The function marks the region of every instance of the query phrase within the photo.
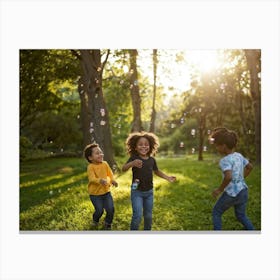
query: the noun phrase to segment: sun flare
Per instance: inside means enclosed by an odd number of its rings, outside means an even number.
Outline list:
[[[199,71],[204,72],[210,72],[219,66],[220,63],[217,50],[191,50],[186,52],[186,59],[190,65],[191,65],[198,69]]]

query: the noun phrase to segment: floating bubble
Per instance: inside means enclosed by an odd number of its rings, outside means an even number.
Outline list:
[[[194,136],[195,136],[196,131],[194,130],[196,129],[192,129],[191,131],[191,135]]]
[[[130,87],[131,90],[133,88],[133,84],[131,84]]]
[[[53,195],[53,191],[52,190],[48,192],[50,193],[48,194]]]
[[[209,136],[211,134],[211,130],[208,130],[207,133]]]
[[[94,131],[93,127],[92,129],[91,127],[89,130],[90,133],[93,133]]]
[[[195,148],[192,148],[192,154],[196,153],[195,152]]]
[[[138,81],[136,79],[134,82],[134,86],[137,86],[138,85]]]
[[[210,144],[214,144],[215,139],[213,138],[209,138],[209,140]]]
[[[104,126],[106,123],[106,121],[102,120],[100,121],[100,125]]]
[[[171,127],[172,129],[176,127],[177,126],[173,123],[171,123]]]
[[[90,127],[93,127],[93,122],[90,122]]]
[[[181,118],[180,121],[181,125],[182,124],[185,122],[184,118]]]
[[[134,72],[134,70],[132,68],[130,71],[130,74],[133,74]]]
[[[124,82],[122,79],[120,82],[121,85],[125,83]]]
[[[80,119],[80,115],[77,115],[77,119]]]
[[[184,148],[184,142],[180,142],[180,148]]]
[[[105,116],[105,109],[103,108],[101,108],[100,111],[101,116]]]
[[[97,70],[97,72],[100,72],[101,71],[101,67],[98,67]]]
[[[200,108],[199,107],[198,112],[201,112],[202,110],[202,108]]]
[[[203,149],[204,152],[208,151],[207,150],[207,146],[204,146]]]

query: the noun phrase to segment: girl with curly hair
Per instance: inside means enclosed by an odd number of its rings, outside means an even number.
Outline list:
[[[153,157],[156,153],[159,146],[158,138],[155,134],[146,132],[136,132],[129,135],[126,141],[126,146],[130,157],[126,163],[122,166],[122,171],[126,171],[132,167],[131,200],[133,213],[130,228],[132,230],[138,230],[142,217],[142,212],[144,217],[144,230],[151,230],[152,224],[153,194],[153,173],[162,178],[170,182],[175,182],[176,177],[167,175],[158,169],[155,158]]]

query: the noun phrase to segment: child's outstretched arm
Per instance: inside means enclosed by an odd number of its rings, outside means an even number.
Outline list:
[[[134,160],[123,165],[122,170],[124,172],[128,170],[128,169],[133,167],[142,168],[142,166],[143,162],[141,160],[137,159]]]
[[[157,170],[153,172],[155,173],[155,174],[160,177],[170,182],[174,182],[176,181],[176,177],[174,176],[169,176],[162,172],[163,171]]]

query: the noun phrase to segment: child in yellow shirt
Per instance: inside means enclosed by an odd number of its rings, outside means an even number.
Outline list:
[[[103,157],[104,155],[98,144],[94,143],[89,145],[85,147],[84,151],[84,155],[89,163],[87,168],[88,180],[89,180],[88,187],[88,193],[95,210],[93,214],[93,227],[97,229],[98,228],[99,220],[103,214],[105,208],[106,214],[104,225],[104,229],[110,230],[114,215],[114,205],[112,196],[110,192],[110,186],[113,185],[117,187],[118,183],[114,179],[113,173],[110,167],[106,161],[103,161]]]

